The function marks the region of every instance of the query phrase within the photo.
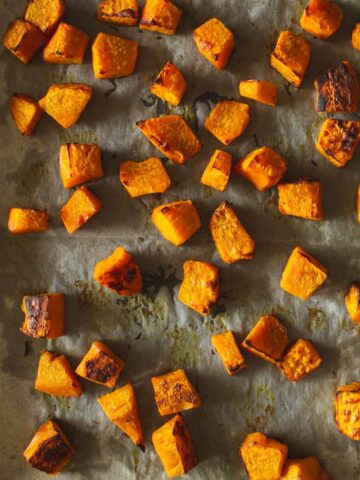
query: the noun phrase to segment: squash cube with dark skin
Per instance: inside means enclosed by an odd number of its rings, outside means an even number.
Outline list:
[[[83,64],[84,56],[88,46],[89,41],[89,37],[86,33],[67,23],[63,22],[60,24],[43,51],[43,60],[48,63],[57,64]]]
[[[348,313],[351,319],[355,322],[360,324],[360,283],[356,282],[353,282],[345,296],[345,305]]]
[[[22,134],[27,136],[32,135],[40,119],[42,114],[42,110],[37,101],[23,94],[16,93],[12,95],[10,102],[10,112],[13,119],[18,129]]]
[[[69,189],[87,182],[98,179],[104,176],[101,159],[101,151],[98,145],[94,144],[68,143],[60,146],[59,157],[59,164],[61,180],[65,189]]]
[[[28,22],[21,20],[14,20],[8,27],[3,37],[3,43],[6,48],[24,64],[29,64],[36,52],[46,44],[48,40],[46,36],[34,25]]]
[[[301,27],[312,35],[320,39],[325,40],[331,36],[340,28],[344,15],[341,7],[331,0],[310,0],[300,20]]]
[[[360,22],[356,23],[352,33],[352,44],[353,48],[359,51],[360,51]]]
[[[231,154],[220,150],[216,150],[213,154],[202,175],[200,182],[204,185],[208,186],[220,191],[224,191],[228,184],[231,172],[232,158]]]
[[[317,457],[313,456],[309,457],[294,459],[288,459],[285,463],[282,475],[280,480],[324,480],[329,479],[326,472],[323,469]]]
[[[137,24],[139,19],[139,11],[138,4],[137,0],[101,0],[97,8],[96,13],[96,18],[101,21],[115,24],[132,26]]]
[[[217,352],[225,368],[227,373],[231,376],[237,374],[243,369],[247,367],[246,361],[241,353],[236,341],[234,334],[231,330],[226,332],[217,334],[211,336],[211,342],[213,346]]]
[[[27,0],[27,3],[24,16],[25,20],[38,27],[43,33],[49,37],[52,35],[65,13],[66,9],[66,4],[64,0]]]
[[[140,162],[125,161],[120,164],[120,181],[128,193],[132,198],[136,198],[140,196],[157,193],[164,193],[171,187],[171,181],[165,168],[161,160],[155,157],[151,157],[144,161]]]
[[[322,359],[311,342],[309,340],[299,339],[285,354],[283,358],[278,365],[289,381],[298,381],[314,371],[320,366]]]
[[[241,102],[224,100],[219,102],[209,114],[205,121],[205,128],[224,145],[229,145],[241,135],[242,135],[249,123],[251,118],[250,113],[250,109],[248,105]]]
[[[316,146],[317,150],[332,164],[337,167],[344,167],[352,158],[358,146],[360,139],[360,122],[358,121],[335,119],[326,119],[322,125],[318,138]]]
[[[336,412],[336,421],[339,431],[351,439],[356,441],[360,441],[360,382],[355,382],[337,388],[336,400],[335,404]]]
[[[64,206],[60,209],[60,217],[63,222],[66,229],[69,234],[73,233],[83,226],[101,210],[101,201],[91,192],[87,188],[83,186],[76,190]]]
[[[174,4],[169,0],[145,0],[145,1],[140,20],[140,30],[146,30],[168,35],[173,35],[175,34],[183,12]]]
[[[282,214],[310,220],[319,221],[323,219],[323,212],[322,197],[323,191],[321,182],[317,180],[300,179],[292,182],[283,182],[277,185],[279,197],[279,210]]]
[[[48,339],[60,337],[64,334],[64,294],[51,293],[49,294],[27,296],[23,297],[21,308],[25,315],[24,322],[20,330],[25,334],[34,338],[46,338]]]
[[[187,83],[180,71],[173,63],[169,61],[157,76],[154,81],[150,89],[151,93],[173,106],[177,106],[179,105],[187,87]]]
[[[48,228],[48,214],[47,210],[41,210],[26,208],[14,208],[9,209],[8,224],[8,228],[10,233],[14,235],[26,234],[30,233],[41,232],[45,232]]]
[[[240,95],[245,97],[270,106],[275,106],[277,102],[277,89],[276,85],[272,83],[267,81],[255,80],[248,80],[244,81],[241,81],[239,85],[239,91]]]

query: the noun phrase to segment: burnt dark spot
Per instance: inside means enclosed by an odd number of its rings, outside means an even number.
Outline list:
[[[141,120],[141,121],[136,122],[136,125],[141,129],[143,129],[145,126],[146,121],[145,120]]]
[[[211,56],[215,62],[216,61],[219,59],[219,54],[212,54]]]
[[[22,330],[27,334],[35,338],[43,338],[47,335],[49,328],[49,297],[46,295],[41,295],[39,296],[30,296],[26,297],[25,302],[25,307],[26,313],[24,326]]]
[[[64,460],[70,455],[72,454],[72,450],[70,448],[63,440],[60,434],[58,434],[40,443],[38,450],[34,454],[29,460],[31,466],[39,470],[50,474],[54,472],[59,464]]]
[[[118,369],[118,365],[115,360],[115,359],[105,352],[100,352],[97,356],[92,359],[87,361],[85,365],[86,373],[87,378],[94,380],[98,382],[105,383],[109,380],[114,377]]]
[[[330,68],[316,79],[315,84],[317,92],[317,102],[316,107],[319,112],[323,111],[332,112],[350,112],[353,110],[355,97],[355,85],[356,79],[349,67],[346,63],[342,62]]]
[[[154,19],[149,20],[143,19],[140,20],[140,25],[149,26],[160,26],[160,24]]]
[[[154,83],[155,84],[160,85],[164,85],[162,84],[164,83],[162,75],[159,75],[155,78]]]
[[[125,9],[120,12],[115,14],[117,16],[121,18],[131,18],[135,19],[136,17],[136,16],[135,12],[131,9]]]
[[[240,364],[232,365],[228,365],[227,367],[229,371],[229,372],[234,373],[241,369],[243,365],[244,364],[238,363]]]

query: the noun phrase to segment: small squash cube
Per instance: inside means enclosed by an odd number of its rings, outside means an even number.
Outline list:
[[[185,243],[201,226],[201,222],[197,211],[191,200],[185,201],[178,201],[156,207],[152,213],[152,220],[155,226],[165,238],[176,246],[179,246]]]
[[[45,97],[39,100],[39,104],[43,110],[60,124],[63,128],[68,128],[74,125],[79,119],[86,107],[93,94],[93,88],[85,84],[75,83],[68,83],[66,84],[53,84],[49,89]]]
[[[46,36],[51,36],[64,15],[66,10],[66,4],[64,0],[27,0],[27,4],[24,16],[25,20],[39,28]]]
[[[301,179],[291,182],[284,182],[278,185],[279,203],[279,211],[283,214],[310,220],[318,221],[323,219],[323,208],[322,201],[323,189],[320,181],[316,180]]]
[[[157,76],[154,81],[150,89],[151,93],[155,95],[163,100],[173,106],[178,106],[185,92],[187,85],[186,81],[181,73],[178,69],[173,63],[169,61]]]
[[[354,322],[360,323],[360,284],[356,282],[353,282],[348,291],[345,297],[345,305],[349,315]]]
[[[336,418],[337,426],[340,432],[353,440],[360,441],[360,382],[355,382],[337,388],[337,392],[335,405],[336,409]]]
[[[354,29],[352,33],[352,44],[353,48],[360,51],[360,22],[358,22],[357,24],[356,22]]]
[[[96,16],[98,20],[106,22],[111,23],[130,26],[138,24],[139,15],[139,11],[138,4],[137,0],[101,0],[97,8],[96,12]]]
[[[167,115],[161,117],[149,119],[137,122],[136,125],[154,146],[160,150],[164,155],[175,163],[179,164],[183,164],[190,158],[197,154],[201,148],[201,144],[197,137],[180,115]]]
[[[17,19],[9,25],[3,37],[3,43],[6,49],[7,49],[22,62],[26,64],[30,63],[35,53],[47,43],[47,37],[34,25],[25,21]]]
[[[247,155],[236,164],[234,168],[234,171],[250,182],[260,191],[264,191],[276,185],[285,174],[287,167],[287,162],[282,156],[270,147],[265,146],[254,150]]]
[[[210,232],[215,243],[215,245],[222,260],[226,263],[231,264],[243,259],[251,259],[254,251],[255,245],[254,241],[247,232],[229,203],[224,201],[215,211],[212,216],[209,223]]]
[[[322,469],[320,462],[317,457],[313,456],[309,457],[296,459],[288,459],[285,464],[283,472],[280,480],[322,480],[328,478],[323,476],[327,473]]]
[[[180,287],[178,298],[181,302],[203,315],[209,315],[213,309],[219,296],[219,289],[218,268],[208,263],[204,262],[188,260],[183,264],[184,277]]]
[[[118,246],[110,257],[98,262],[95,267],[93,277],[98,283],[121,295],[130,296],[140,292],[142,289],[142,278],[140,270],[138,266],[133,259],[132,255],[127,252],[124,248]]]
[[[77,375],[88,380],[111,388],[115,387],[119,377],[124,367],[124,363],[122,359],[115,354],[112,350],[103,343],[98,341],[94,341],[89,350],[85,355],[76,369]]]
[[[147,30],[173,36],[175,34],[183,12],[169,0],[146,0],[142,12],[140,22],[140,30]]]
[[[297,381],[301,379],[312,372],[320,366],[322,359],[310,341],[303,339],[299,339],[295,344],[290,347],[279,364],[280,368],[289,381]]]
[[[205,124],[205,128],[221,142],[225,145],[229,145],[244,132],[249,123],[251,118],[250,113],[250,109],[248,105],[241,102],[224,100],[219,102],[210,113],[206,119]]]
[[[198,49],[203,56],[218,69],[223,69],[227,64],[235,46],[235,40],[232,31],[225,26],[221,21],[215,18],[212,18],[194,30],[193,37]]]
[[[281,32],[274,50],[271,56],[271,66],[277,70],[286,80],[297,88],[299,88],[304,78],[310,61],[311,51],[311,47],[301,36],[296,35],[289,31],[283,31]]]
[[[69,461],[75,452],[75,451],[68,439],[54,420],[48,420],[39,427],[30,443],[23,454],[30,466],[51,475],[56,476]]]
[[[32,135],[40,119],[42,114],[42,110],[39,105],[39,103],[26,95],[16,93],[12,95],[10,102],[10,112],[13,119],[18,129],[22,134],[27,136]]]
[[[24,234],[36,232],[42,232],[48,230],[48,215],[47,210],[40,210],[25,208],[11,208],[9,211],[8,224],[8,228],[11,233],[15,235],[20,234]]]
[[[145,452],[143,432],[134,388],[131,384],[126,384],[126,385],[97,399],[106,416],[130,438],[136,446]]]
[[[216,149],[203,173],[200,181],[204,185],[208,186],[220,191],[224,191],[226,188],[230,177],[232,161],[232,154]]]
[[[277,100],[277,89],[276,85],[272,83],[267,81],[253,80],[248,80],[246,81],[241,81],[239,85],[239,92],[241,96],[257,101],[266,105],[272,106],[276,106]]]
[[[339,29],[343,19],[343,11],[336,3],[331,0],[310,0],[300,20],[301,27],[312,35],[320,39],[325,40],[331,36]]]
[[[262,317],[261,317],[242,343],[243,348],[266,361],[276,364],[281,360],[286,347],[289,341],[286,329],[280,322],[276,316],[272,315],[267,315]]]
[[[280,287],[285,291],[303,300],[307,300],[325,281],[328,275],[327,269],[314,258],[300,247],[296,247],[291,254],[283,271],[280,283]]]
[[[213,346],[216,350],[225,368],[227,373],[231,376],[237,374],[241,370],[247,367],[246,361],[240,351],[238,346],[234,335],[232,331],[228,331],[226,332],[217,334],[211,336],[211,342]]]
[[[100,211],[101,207],[101,203],[99,199],[85,187],[81,187],[77,190],[76,190],[67,202],[62,208],[60,212],[60,217],[63,222],[66,229],[70,235],[87,223],[94,215]]]
[[[155,450],[159,457],[169,478],[174,478],[185,474],[197,465],[197,461],[190,433],[181,415],[177,415],[153,432],[152,436],[152,440]]]
[[[104,176],[101,159],[101,151],[98,145],[94,144],[87,144],[70,143],[60,146],[59,159],[60,174],[64,188],[68,189],[99,178]]]
[[[288,448],[286,445],[267,437],[262,432],[256,432],[247,435],[240,448],[240,454],[243,460],[247,472],[251,480],[277,480],[281,478],[282,470],[287,458]]]
[[[23,333],[34,338],[46,338],[48,339],[60,337],[64,334],[64,294],[51,293],[49,294],[45,294],[28,296],[24,296],[21,307],[22,310],[25,315],[24,323],[20,329]]]
[[[35,390],[41,391],[50,395],[65,397],[79,397],[83,392],[82,386],[65,355],[61,355],[45,350],[41,351],[36,381],[35,382]]]
[[[155,395],[155,399],[160,415],[163,416],[181,412],[182,411],[197,408],[201,406],[201,401],[199,395],[187,376],[184,370],[180,369],[160,376],[151,377],[151,379]]]
[[[59,25],[56,31],[46,46],[43,51],[43,60],[48,63],[57,64],[82,64],[89,41],[89,37],[86,33],[67,23],[63,22],[59,24]]]
[[[161,160],[155,157],[151,157],[144,161],[140,162],[125,161],[120,164],[120,181],[130,196],[134,198],[144,195],[158,193],[164,193],[171,187],[171,181]]]

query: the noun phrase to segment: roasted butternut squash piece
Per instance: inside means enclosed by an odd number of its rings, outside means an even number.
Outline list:
[[[98,401],[106,416],[130,438],[136,446],[145,451],[144,441],[142,428],[134,387],[130,384],[126,384],[126,385],[112,392],[98,398]]]
[[[144,195],[158,193],[164,193],[171,187],[171,181],[161,160],[155,157],[151,157],[144,161],[140,162],[125,161],[120,164],[120,181],[130,196],[134,198]]]
[[[169,0],[146,0],[142,12],[140,22],[140,30],[147,30],[173,36],[175,34],[183,12]]]
[[[279,202],[278,204],[280,212],[285,215],[289,215],[305,219],[318,221],[323,219],[323,207],[322,202],[323,190],[321,182],[317,180],[300,179],[292,182],[284,182],[278,185]]]
[[[89,37],[86,33],[67,23],[63,22],[60,24],[43,51],[43,60],[48,63],[59,64],[82,64],[89,41]]]
[[[60,124],[63,128],[68,128],[74,125],[79,119],[86,107],[93,94],[93,88],[84,84],[68,83],[66,84],[53,84],[49,89],[45,97],[39,100],[39,104],[43,110]]]
[[[250,109],[248,105],[241,102],[224,100],[219,102],[210,113],[206,119],[205,124],[205,128],[221,142],[225,145],[229,145],[244,132],[249,123],[251,118],[250,113]]]
[[[80,376],[88,380],[111,388],[115,387],[119,377],[124,367],[124,363],[122,359],[115,354],[112,350],[103,343],[98,341],[94,341],[89,350],[85,355],[76,369],[76,373]]]
[[[297,88],[299,88],[304,78],[310,61],[311,51],[311,47],[301,36],[296,35],[289,31],[283,31],[281,32],[274,50],[271,56],[271,66],[277,70],[286,80]]]
[[[39,427],[30,443],[23,454],[30,466],[51,475],[56,476],[69,461],[75,452],[75,451],[68,439],[54,420],[48,420]]]
[[[157,76],[154,81],[150,89],[151,93],[155,95],[171,105],[175,106],[179,105],[187,87],[187,83],[183,76],[176,66],[171,62],[169,61]]]
[[[201,143],[182,117],[178,115],[168,115],[160,117],[144,120],[136,123],[137,126],[153,145],[161,151],[164,155],[175,163],[179,164],[183,164],[190,158],[197,154],[201,148]]]
[[[311,373],[320,366],[322,359],[310,341],[303,339],[299,339],[295,344],[290,347],[279,364],[280,368],[289,381],[297,381]]]
[[[21,61],[25,64],[29,64],[33,57],[38,50],[45,45],[48,39],[35,25],[25,21],[17,19],[9,25],[3,37],[3,43],[6,49],[8,50]]]
[[[320,463],[317,457],[313,456],[309,457],[296,459],[288,459],[285,464],[281,478],[281,480],[326,480],[327,476],[326,472],[322,468]]]
[[[210,160],[202,175],[201,180],[200,180],[202,184],[217,189],[215,190],[223,191],[226,189],[230,176],[232,161],[232,154],[219,150],[215,150],[215,151]]]
[[[50,395],[65,397],[79,397],[83,392],[82,386],[65,355],[61,355],[45,350],[43,350],[40,355],[40,359],[38,368],[37,377],[35,383],[35,390],[41,391]]]
[[[156,228],[158,229],[165,239],[177,246],[184,244],[201,226],[201,222],[197,211],[191,200],[185,201],[178,201],[156,207],[152,213],[152,220]]]
[[[219,296],[219,289],[218,268],[208,263],[198,261],[188,260],[183,265],[184,276],[180,288],[178,297],[181,302],[203,315],[209,315],[213,309]]]
[[[247,232],[229,203],[224,201],[215,211],[212,216],[209,223],[210,232],[214,241],[215,245],[222,260],[226,263],[231,264],[243,259],[251,259],[254,251],[255,245],[254,241]]]
[[[16,93],[12,95],[10,102],[10,112],[13,119],[18,129],[22,134],[27,136],[32,135],[40,119],[42,114],[42,110],[39,105],[38,102],[27,96],[27,95]]]
[[[60,146],[59,161],[60,174],[64,188],[68,189],[99,178],[104,176],[101,159],[101,151],[98,145],[94,144],[89,144],[69,143]]]
[[[119,295],[130,296],[140,292],[142,289],[142,278],[140,270],[138,266],[133,259],[132,255],[127,252],[123,247],[118,247],[109,257],[97,263],[94,270],[94,279],[100,284],[119,294]]]
[[[360,22],[359,22],[357,23],[356,23],[352,33],[352,44],[353,48],[360,51]]]
[[[67,202],[62,208],[60,212],[60,217],[68,233],[71,234],[86,224],[94,215],[100,211],[101,207],[101,202],[96,196],[85,187],[81,187],[76,190]]]
[[[251,480],[276,480],[280,479],[283,467],[287,458],[288,448],[286,445],[267,437],[262,432],[256,432],[247,435],[240,448],[240,454],[243,460],[248,475]]]
[[[327,269],[322,265],[316,259],[306,252],[300,247],[296,247],[291,254],[283,271],[280,283],[280,287],[285,291],[303,300],[307,300],[325,281],[328,275]]]
[[[277,89],[276,85],[272,83],[267,81],[255,80],[248,80],[246,81],[241,81],[239,85],[239,92],[241,96],[257,101],[266,105],[272,106],[276,106],[277,100]]]
[[[139,11],[138,4],[137,0],[101,0],[97,8],[96,12],[96,16],[98,20],[111,23],[123,25],[137,25],[139,18]]]
[[[218,69],[223,69],[227,64],[235,46],[235,40],[232,31],[228,28],[219,20],[215,18],[212,18],[194,30],[193,37],[199,51],[204,57]]]
[[[301,27],[312,35],[320,39],[325,40],[331,36],[339,29],[343,19],[343,11],[336,3],[331,0],[310,0],[300,20]]]
[[[228,331],[226,332],[217,334],[211,336],[211,342],[213,346],[216,350],[225,368],[227,373],[231,376],[237,374],[241,370],[247,367],[246,361],[240,351],[238,346],[234,335],[232,331]]]
[[[360,382],[355,382],[337,388],[337,392],[335,405],[336,409],[336,420],[338,429],[340,432],[353,440],[360,441]]]
[[[348,291],[345,297],[345,305],[349,315],[354,322],[360,323],[360,284],[356,282],[353,282]]]
[[[64,15],[66,10],[66,4],[64,0],[27,0],[27,4],[24,16],[25,20],[38,27],[42,32],[48,36],[51,36]]]
[[[159,376],[152,377],[151,381],[154,389],[155,399],[160,415],[164,416],[180,412],[186,410],[197,408],[201,406],[201,401],[199,395],[187,376],[184,370],[181,369]]]
[[[60,337],[64,334],[64,294],[51,293],[50,294],[46,294],[27,296],[23,297],[21,308],[25,315],[24,323],[20,329],[23,333],[34,338],[46,338],[48,339]]]
[[[187,473],[197,465],[197,461],[190,433],[181,415],[177,415],[153,432],[152,436],[152,440],[155,450],[159,457],[169,478],[177,477]]]
[[[8,224],[8,228],[11,233],[15,235],[20,234],[24,234],[36,232],[42,232],[48,230],[48,215],[47,210],[38,210],[26,208],[11,208],[9,211]]]

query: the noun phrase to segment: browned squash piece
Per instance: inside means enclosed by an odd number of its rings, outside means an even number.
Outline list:
[[[9,25],[3,37],[3,44],[9,51],[21,61],[26,64],[30,63],[33,57],[38,50],[45,45],[48,39],[35,25],[25,21],[17,19]]]
[[[169,0],[146,0],[142,12],[140,22],[140,29],[156,32],[168,35],[173,35],[175,34],[183,12],[174,4]]]
[[[322,202],[323,190],[321,182],[318,180],[299,179],[291,182],[283,182],[277,185],[279,197],[279,211],[283,214],[310,220],[319,221],[323,219],[323,207]]]
[[[218,69],[223,69],[227,64],[235,46],[235,40],[232,31],[228,28],[219,20],[215,18],[212,18],[194,30],[193,37],[199,51],[204,57]]]
[[[336,420],[339,431],[351,439],[356,441],[360,441],[360,382],[355,382],[337,388],[336,400],[335,404],[336,410]]]
[[[161,160],[155,157],[151,157],[144,161],[140,162],[125,161],[120,164],[120,181],[130,196],[134,198],[144,195],[166,192],[171,186],[171,182],[166,170]]]
[[[216,334],[211,336],[211,342],[213,346],[217,352],[225,368],[227,373],[231,376],[236,374],[243,369],[247,367],[246,361],[241,353],[236,341],[235,337],[232,331],[227,331],[227,332]]]
[[[137,0],[101,0],[97,8],[96,12],[96,16],[98,20],[111,23],[123,25],[137,25],[139,18],[139,11],[138,4]]]
[[[301,27],[312,35],[320,39],[326,40],[331,36],[339,29],[344,15],[341,7],[331,0],[310,0],[300,20]]]
[[[101,210],[101,201],[91,192],[86,187],[82,186],[74,192],[70,198],[60,211],[60,217],[63,222],[66,229],[69,234],[73,233],[77,230],[82,227],[95,215]]]
[[[24,322],[20,330],[25,334],[34,338],[46,338],[48,339],[60,337],[64,334],[64,294],[51,293],[49,294],[35,295],[23,297],[21,308],[25,315]]]
[[[346,308],[351,319],[355,322],[360,324],[360,284],[357,282],[353,282],[348,291],[345,297],[345,302]]]
[[[157,76],[154,81],[150,89],[151,93],[173,106],[177,106],[179,105],[187,87],[187,83],[180,71],[173,63],[169,61]]]
[[[226,189],[230,177],[232,161],[232,154],[219,150],[215,150],[207,166],[204,171],[200,180],[202,184],[213,188],[220,191],[224,191]]]
[[[9,210],[8,223],[8,228],[10,232],[14,235],[24,234],[38,232],[45,232],[48,228],[48,214],[47,210],[40,210],[25,208],[12,208]]]
[[[289,381],[297,381],[303,378],[318,368],[323,360],[313,345],[309,340],[299,339],[295,344],[290,347],[279,364],[280,368]]]
[[[25,20],[39,28],[46,36],[51,36],[64,15],[66,10],[66,4],[64,0],[27,0],[27,3],[24,16]]]
[[[104,176],[101,159],[101,151],[98,145],[92,144],[68,143],[60,146],[59,159],[60,174],[64,188],[68,189],[99,178]]]
[[[67,23],[63,22],[58,26],[56,31],[46,46],[43,51],[43,60],[48,63],[57,64],[83,64],[84,56],[88,46],[89,41],[89,37],[86,33]]]

